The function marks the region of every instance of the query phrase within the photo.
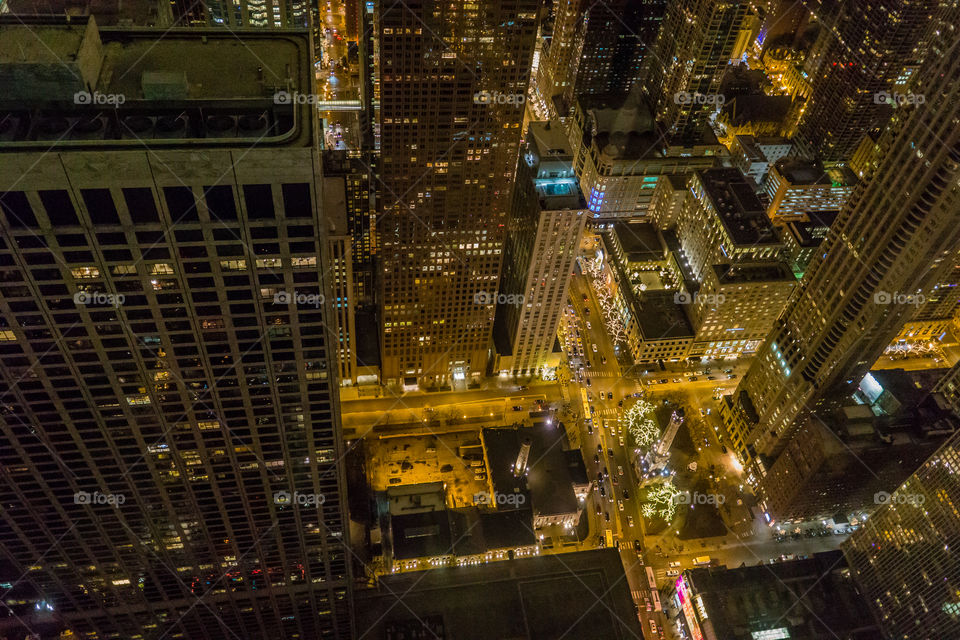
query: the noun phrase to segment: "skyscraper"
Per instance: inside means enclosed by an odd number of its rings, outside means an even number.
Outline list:
[[[510,357],[510,367],[500,366],[500,371],[509,371],[517,375],[541,374],[556,341],[557,327],[566,302],[569,283],[587,216],[586,204],[579,188],[572,164],[573,158],[566,137],[558,125],[536,122],[529,125],[526,146],[521,154],[508,231],[499,294],[496,299],[495,341],[500,352]]]
[[[822,3],[817,10],[823,28],[822,43],[808,61],[808,72],[811,76],[812,94],[802,116],[796,138],[801,150],[810,156],[829,161],[848,161],[864,136],[873,128],[884,125],[893,111],[885,96],[906,94],[905,84],[916,69],[925,47],[924,34],[928,28],[931,14],[938,3],[933,0],[881,0],[877,2]]]
[[[537,0],[484,1],[473,3],[444,3],[433,0],[413,0],[385,7],[378,13],[382,196],[378,232],[382,254],[382,365],[384,381],[431,384],[479,377],[486,370],[494,311],[493,305],[476,305],[477,294],[497,290],[506,221],[519,147],[522,120],[535,36],[538,4]]]
[[[20,19],[0,24],[0,211],[0,505],[0,553],[15,573],[2,582],[28,582],[43,599],[43,609],[13,611],[28,629],[45,619],[81,638],[350,638],[350,568],[346,552],[345,506],[331,316],[315,110],[309,105],[275,98],[275,92],[309,90],[313,73],[307,35],[251,32],[241,42],[224,30],[172,30],[98,30],[94,21],[24,23]]]
[[[957,179],[960,174],[960,132],[957,127],[960,68],[954,20],[936,20],[931,24],[941,38],[934,41],[929,60],[912,90],[928,97],[922,106],[902,110],[883,137],[884,154],[876,171],[855,190],[751,367],[734,394],[723,403],[720,409],[734,444],[744,461],[757,461],[755,482],[786,444],[800,414],[811,410],[818,402],[848,396],[916,308],[917,295],[944,279],[960,244]]]
[[[716,107],[722,76],[731,58],[735,56],[748,10],[748,3],[743,0],[676,0],[669,3],[652,54],[645,81],[643,85],[651,104],[656,105],[657,120],[665,126],[672,140],[684,141],[699,139],[701,129],[705,126],[707,117]]]
[[[901,640],[960,637],[960,567],[954,546],[960,537],[960,433],[951,438],[901,486],[891,494],[878,494],[877,499],[883,505],[843,545],[844,554],[887,636]]]

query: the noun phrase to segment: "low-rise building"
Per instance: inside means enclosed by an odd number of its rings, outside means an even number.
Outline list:
[[[811,261],[828,234],[840,211],[822,211],[808,214],[805,220],[796,220],[788,221],[783,225],[781,235],[786,249],[789,262],[798,278],[802,277]]]
[[[688,187],[690,173],[668,174],[659,180],[653,194],[653,199],[650,209],[650,217],[653,223],[660,229],[666,229],[675,225],[686,199],[690,194]]]
[[[803,219],[810,213],[842,209],[859,180],[849,168],[842,166],[826,168],[818,161],[813,161],[797,158],[785,158],[774,163],[768,176],[765,188],[771,200],[768,209],[768,216],[775,221],[786,221],[792,219]]]

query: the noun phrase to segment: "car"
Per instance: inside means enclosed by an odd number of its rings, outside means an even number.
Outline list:
[[[618,466],[618,475],[622,476],[623,475],[624,475],[623,467],[619,465]]]
[[[605,519],[608,523],[610,520],[609,512],[604,512]]]
[[[398,484],[402,482],[401,478],[390,478],[389,480],[389,484]]]
[[[514,405],[512,408],[513,411],[522,411],[522,406],[518,405]]]
[[[598,444],[597,446],[597,450],[598,454],[602,454],[603,451],[602,446],[603,445]]]
[[[587,321],[586,323],[587,329],[592,329],[592,325],[591,325],[590,321]]]
[[[681,379],[677,378],[675,378],[671,381],[676,384],[681,382]]]
[[[582,297],[584,303],[588,302],[588,297],[585,293]]]
[[[590,413],[593,414],[595,413],[595,408],[592,404],[590,407]]]
[[[594,458],[595,463],[599,464],[600,460],[599,455],[595,453]]]
[[[699,411],[700,416],[702,417],[706,415],[705,409],[704,408],[700,408]]]
[[[737,378],[737,374],[729,374],[728,377],[728,379],[733,379]]]
[[[602,473],[604,477],[609,477],[609,475],[606,467],[603,467],[602,469]]]
[[[632,527],[634,526],[634,522],[631,514],[627,516],[627,521],[628,527]],[[635,549],[636,547],[636,542],[638,541],[635,541]]]
[[[652,612],[652,605],[649,600],[650,599],[645,598],[646,602],[646,611],[650,612],[651,610]]]
[[[595,354],[598,350],[597,346],[594,342],[592,345],[592,350]]]
[[[613,395],[612,392],[608,392],[607,396],[608,400],[612,400],[613,399]]]
[[[733,373],[733,369],[731,368],[729,368],[724,370],[724,373],[730,374]]]
[[[586,378],[585,381],[587,386],[592,386],[591,384],[591,380],[588,378]]]
[[[674,561],[669,563],[669,567],[672,568],[677,568],[681,567],[681,562],[677,561]]]
[[[634,547],[634,549],[639,555],[642,551],[642,548],[640,543],[639,540],[635,539],[633,543]],[[628,520],[632,521],[632,515]]]
[[[602,484],[599,488],[599,492],[602,497],[606,497],[606,491],[604,486]]]
[[[602,510],[599,504],[597,504],[595,509],[597,515],[601,515],[602,514]]]
[[[607,453],[608,457],[613,458],[614,456],[614,452],[613,454],[612,448],[608,448],[607,451]]]
[[[620,435],[619,438],[619,442],[621,446],[625,446],[625,443],[623,435]]]
[[[698,377],[694,376],[692,376],[688,379],[691,381],[698,381]]]
[[[618,407],[623,407],[623,400],[621,399],[618,403]]]
[[[613,476],[612,479],[613,485],[616,486],[618,485],[618,480],[616,476]]]
[[[622,496],[624,500],[628,500],[629,498],[629,494],[627,490],[625,488],[622,493]]]
[[[666,379],[660,379],[659,382],[661,384],[667,384],[668,382],[668,380]]]
[[[593,401],[593,397],[592,392],[587,392],[587,397],[589,402],[591,402]]]
[[[602,364],[606,364],[607,362],[607,358],[604,356],[602,356],[601,359]]]
[[[725,445],[721,444],[721,450],[723,454],[727,454],[728,452],[728,450]]]
[[[658,632],[658,630],[656,622],[652,620],[650,620],[650,626],[653,633],[655,636]]]
[[[708,375],[707,378],[707,380],[714,380],[716,379],[715,376]]]
[[[675,569],[669,569],[671,570],[667,570],[665,575],[668,577],[675,577],[679,575],[679,571]]]
[[[620,511],[624,511],[624,505],[622,501],[618,501],[618,507]]]

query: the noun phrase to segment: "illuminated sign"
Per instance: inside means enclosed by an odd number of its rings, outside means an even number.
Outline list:
[[[700,619],[707,619],[708,617],[703,602],[702,597],[698,594],[695,600],[696,600],[697,610],[700,615]]]
[[[694,640],[703,640],[703,635],[696,618],[693,606],[691,603],[691,593],[682,575],[677,580],[675,585],[678,599],[689,629]]]
[[[751,633],[753,640],[783,640],[788,639],[791,637],[787,628],[777,628],[768,630],[756,631]]]

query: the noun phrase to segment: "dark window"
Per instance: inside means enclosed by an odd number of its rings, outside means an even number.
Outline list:
[[[305,183],[282,184],[282,192],[286,217],[312,217],[312,210],[309,184]]]
[[[124,188],[122,190],[132,221],[145,223],[154,222],[159,222],[159,217],[151,188]]]
[[[45,190],[39,192],[40,198],[51,224],[55,226],[60,225],[79,225],[78,217],[75,209],[67,191],[65,190]]]
[[[9,192],[4,192],[0,197],[0,207],[5,212],[8,223],[11,227],[17,228],[36,227],[38,226],[36,219],[30,206],[25,193],[20,191],[13,191]]]
[[[174,223],[185,221],[195,221],[199,219],[195,199],[192,190],[188,187],[164,187],[163,190],[167,205],[170,212],[171,218]]]
[[[120,222],[116,207],[109,189],[82,189],[81,194],[90,216],[92,222],[96,224],[119,224]]]
[[[227,221],[232,220],[237,220],[237,212],[236,205],[234,200],[232,187],[227,185],[204,187],[206,203],[212,219],[223,220]]]
[[[271,186],[268,184],[243,185],[244,194],[247,210],[248,217],[251,219],[271,219],[275,217]]]

